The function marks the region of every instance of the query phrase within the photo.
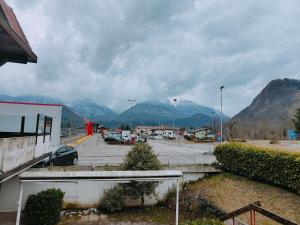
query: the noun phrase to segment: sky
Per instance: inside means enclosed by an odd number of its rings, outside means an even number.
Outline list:
[[[104,104],[117,111],[121,111],[129,107],[128,99],[135,99],[139,102],[147,100],[164,99],[173,96],[194,101],[202,105],[220,108],[220,86],[224,84],[223,97],[223,111],[230,116],[234,115],[252,102],[254,98],[272,79],[283,78],[291,78],[300,79],[300,0],[253,0],[249,1],[231,0],[90,0],[25,0],[5,0],[13,9],[34,51],[38,56],[38,63],[25,65],[8,63],[0,68],[0,94],[16,95],[39,95],[59,98],[67,102],[88,98],[98,103]]]

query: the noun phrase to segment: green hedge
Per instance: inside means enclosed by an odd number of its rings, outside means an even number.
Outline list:
[[[221,165],[223,169],[249,178],[281,186],[300,193],[300,153],[295,153],[254,146],[238,143],[230,143],[217,146],[214,152],[214,154]]]
[[[29,196],[26,202],[25,207],[23,214],[23,218],[24,224],[29,225],[55,225],[59,222],[60,218],[60,213],[62,209],[63,205],[63,201],[64,193],[59,189],[48,189],[48,190],[37,193],[39,194]]]

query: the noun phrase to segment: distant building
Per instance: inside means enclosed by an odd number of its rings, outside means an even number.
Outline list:
[[[32,50],[22,29],[12,9],[8,6],[4,0],[0,0],[0,59],[0,67],[7,62],[22,63],[26,64],[27,62],[36,63],[37,61],[37,57]]]
[[[297,132],[295,130],[291,129],[289,129],[288,132],[288,139],[291,140],[297,140],[298,136],[299,136]]]
[[[136,126],[135,131],[137,134],[142,135],[149,135],[153,132],[151,131],[158,128],[154,126]]]
[[[212,138],[211,136],[211,132],[210,129],[206,128],[199,128],[201,129],[194,130],[190,132],[194,137],[195,139],[200,140],[205,140],[209,138],[209,137]]]

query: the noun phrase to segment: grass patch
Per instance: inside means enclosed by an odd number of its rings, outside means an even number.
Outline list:
[[[263,183],[254,181],[228,173],[224,173],[215,175],[190,185],[189,188],[192,193],[200,193],[216,204],[219,207],[223,209],[227,212],[231,212],[248,204],[259,200],[264,208],[280,215],[295,222],[300,224],[300,196],[280,188]],[[258,224],[276,224],[265,218],[258,216]],[[242,217],[247,223],[250,217],[247,213],[246,216]]]

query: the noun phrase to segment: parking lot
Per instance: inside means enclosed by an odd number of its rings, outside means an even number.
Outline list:
[[[215,157],[210,153],[214,150],[214,146],[207,143],[202,144],[194,143],[186,143],[182,141],[154,140],[148,140],[148,142],[153,148],[153,149],[158,156],[160,160],[163,164],[178,165],[205,164],[209,164],[215,162]],[[127,145],[110,145],[104,142],[102,138],[98,138],[94,136],[78,146],[77,145],[77,149],[79,154],[79,158],[78,165],[93,165],[97,166],[112,165],[119,165],[127,153],[132,147]]]

